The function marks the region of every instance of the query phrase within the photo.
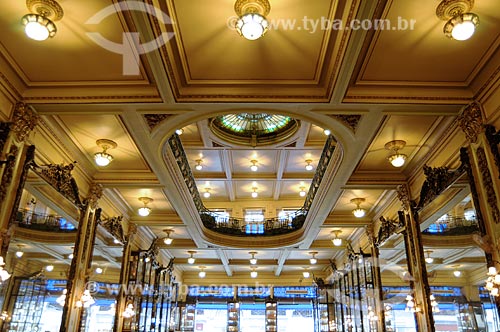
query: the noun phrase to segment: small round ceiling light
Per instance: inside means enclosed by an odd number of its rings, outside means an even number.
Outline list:
[[[308,268],[304,268],[304,271],[302,273],[304,278],[309,278],[310,276],[310,272],[306,269]]]
[[[237,0],[234,6],[234,9],[239,18],[236,24],[236,29],[239,34],[248,40],[256,40],[263,36],[267,32],[269,24],[266,18],[270,11],[271,7],[268,0]]]
[[[309,252],[310,256],[311,255],[313,256],[309,259],[310,263],[310,264],[314,265],[317,264],[317,258],[315,257],[318,252],[314,252],[316,251],[312,252]]]
[[[341,246],[342,244],[342,238],[339,238],[339,234],[343,233],[342,232],[341,230],[335,230],[330,233],[334,234],[334,238],[332,240],[333,245],[336,246]]]
[[[181,135],[185,132],[184,131],[181,127],[179,130],[178,128],[175,132],[176,134],[180,136]]]
[[[328,129],[324,129],[323,131],[324,135],[328,136],[331,135],[331,131]]]
[[[205,198],[210,198],[211,194],[210,192],[210,188],[205,188],[205,193],[204,191],[203,195]]]
[[[299,196],[301,197],[305,197],[307,193],[305,190],[305,187],[300,187]]]
[[[454,276],[458,278],[459,277],[460,277],[462,273],[461,272],[460,270],[456,270],[454,271],[453,272]]]
[[[113,156],[107,153],[108,148],[109,149],[113,149],[117,147],[117,145],[114,141],[106,139],[100,139],[96,141],[96,144],[104,150],[102,152],[94,153],[94,157],[95,163],[99,166],[104,167],[109,165],[113,160]]]
[[[360,207],[360,204],[364,202],[366,200],[363,198],[352,198],[350,202],[354,204],[356,204],[357,207],[353,210],[352,211],[353,215],[358,218],[361,218],[365,216],[366,212],[366,210]]]
[[[54,270],[54,266],[52,265],[47,265],[45,268],[46,271],[49,272],[53,271]]]
[[[306,164],[305,169],[308,171],[312,171],[314,167],[313,166],[312,164],[311,166],[312,161],[311,159],[307,159],[306,161],[305,159]]]
[[[398,152],[399,150],[404,148],[406,144],[407,143],[403,140],[394,140],[385,144],[385,149],[392,151],[388,158],[389,161],[392,165],[393,166],[398,168],[403,166],[407,158],[407,156]]]
[[[203,169],[203,165],[202,164],[203,160],[202,159],[198,159],[194,162],[196,162],[195,169],[199,171],[201,171]]]
[[[103,269],[99,267],[98,266],[95,270],[95,273],[100,274],[104,273],[103,272]]]
[[[434,262],[434,258],[430,257],[430,254],[434,251],[430,250],[426,250],[424,251],[425,257],[425,262],[429,264],[432,264]]]
[[[256,267],[252,267],[252,270],[250,274],[251,278],[257,278],[258,276],[258,272],[254,269],[256,269]]]
[[[207,267],[203,266],[201,266],[199,267],[200,271],[198,274],[200,279],[201,278],[205,278],[206,276],[206,272],[203,270]]]
[[[173,229],[164,229],[163,232],[165,232],[167,235],[168,236],[164,238],[163,241],[165,245],[171,245],[173,241],[172,237],[171,239],[171,234],[175,232]]]
[[[64,14],[62,7],[54,0],[27,0],[26,3],[28,10],[32,13],[22,16],[21,22],[24,27],[26,35],[31,39],[38,41],[43,41],[56,35],[57,29],[54,21],[60,20]]]
[[[250,170],[254,172],[256,172],[258,169],[257,160],[251,160],[251,164],[253,165],[250,166]]]
[[[194,264],[195,262],[195,258],[192,256],[197,253],[195,252],[197,251],[188,251],[188,254],[190,254],[190,256],[187,261],[189,265],[190,264]]]
[[[479,17],[471,11],[475,1],[469,0],[443,0],[438,6],[436,10],[436,15],[442,20],[447,21],[443,28],[444,33],[448,38],[460,41],[468,40],[474,33],[479,23]]]
[[[152,210],[147,205],[155,200],[149,197],[139,197],[139,201],[140,201],[145,205],[137,210],[139,215],[144,217],[149,216]]]
[[[255,255],[258,253],[253,251],[248,253],[252,256],[251,257],[249,261],[251,265],[256,265],[257,263],[257,258],[255,258]]]
[[[251,197],[253,198],[257,198],[258,196],[257,188],[255,187],[252,188],[253,192],[251,193]]]

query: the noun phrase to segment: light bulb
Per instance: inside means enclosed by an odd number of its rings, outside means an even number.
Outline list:
[[[365,215],[365,210],[361,208],[357,208],[352,211],[355,217],[360,218],[364,217]]]
[[[404,164],[406,160],[407,156],[403,154],[395,153],[397,154],[392,155],[388,158],[391,164],[395,167],[402,167]]]
[[[40,15],[36,14],[28,14],[23,17],[21,21],[25,28],[25,32],[28,37],[34,40],[39,41],[43,41],[51,37],[55,36],[57,30],[55,24],[50,20]]]
[[[138,209],[138,213],[139,215],[144,217],[149,215],[151,211],[151,209],[147,207],[142,207]]]
[[[252,171],[256,172],[258,170],[257,161],[255,160],[251,160],[252,165],[250,167],[251,171]]]
[[[497,274],[497,271],[495,267],[494,266],[490,266],[492,267],[489,267],[488,271],[488,275],[489,275],[493,276]]]
[[[177,129],[175,132],[176,134],[180,136],[181,135],[182,135],[184,131],[181,127],[181,129]]]
[[[53,265],[47,265],[45,269],[47,269],[45,270],[49,272],[53,271],[54,267]]]
[[[313,165],[311,165],[312,161],[312,160],[309,159],[305,161],[306,163],[305,169],[308,171],[314,170],[312,169],[314,168]]]
[[[21,258],[24,254],[25,253],[21,251],[17,251],[15,255],[17,256],[15,257]]]
[[[170,245],[171,245],[173,241],[173,239],[169,237],[165,238],[164,238],[163,242],[165,243],[163,244]]]
[[[195,167],[195,169],[199,171],[203,169],[203,166],[201,164],[197,164]]]
[[[461,271],[457,270],[456,269],[453,273],[456,278],[457,276],[457,278],[461,276]]]
[[[310,272],[306,271],[303,271],[303,277],[305,278],[309,278],[310,276]]]
[[[256,278],[258,275],[257,271],[251,271],[250,275],[252,279],[253,278]]]
[[[100,153],[96,153],[94,156],[95,163],[99,166],[104,167],[110,164],[110,163],[113,159],[113,157],[109,154],[105,152],[98,152]]]
[[[310,264],[313,264],[311,265],[317,264],[317,260],[314,256],[313,258],[310,258]]]
[[[190,264],[194,264],[195,262],[195,258],[193,257],[189,257],[187,261],[189,265]]]
[[[431,264],[433,263],[434,259],[431,257],[426,257],[425,260],[426,263]]]
[[[211,195],[211,194],[208,190],[204,192],[203,195],[205,198],[209,198]]]
[[[95,269],[95,272],[98,274],[102,274],[103,270],[103,269],[99,267]]]
[[[206,272],[204,271],[200,271],[198,275],[199,275],[200,278],[205,278],[206,276]]]
[[[256,265],[257,263],[257,259],[256,258],[252,258],[249,260],[251,265]]]
[[[299,193],[300,198],[301,197],[305,197],[306,196],[306,192],[303,187],[299,188],[301,189]]]
[[[253,198],[257,198],[258,197],[258,193],[255,191],[251,193],[251,197]]]
[[[323,133],[327,136],[329,136],[331,133],[332,132],[328,129],[324,129]]]
[[[74,255],[73,253],[72,253],[68,255],[68,259],[73,259]]]
[[[332,242],[334,246],[341,246],[342,244],[342,239],[338,238],[334,238],[333,240],[332,238]]]
[[[268,23],[266,19],[262,16],[258,14],[254,13],[244,14],[237,22],[236,25],[236,29],[240,35],[249,40],[254,40],[258,39],[266,33],[268,29]]]
[[[458,41],[463,41],[469,39],[474,33],[476,28],[479,24],[479,18],[476,14],[472,13],[466,13],[457,15],[449,20],[444,27],[444,31],[445,35],[449,37]]]

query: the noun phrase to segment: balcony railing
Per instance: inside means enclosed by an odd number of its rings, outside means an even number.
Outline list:
[[[242,236],[262,236],[286,234],[302,228],[308,212],[312,204],[322,179],[333,156],[336,142],[331,134],[326,142],[312,181],[302,207],[294,212],[288,214],[287,217],[281,217],[267,218],[262,221],[251,221],[240,218],[228,217],[224,217],[214,211],[211,211],[204,206],[187,158],[178,135],[174,134],[169,139],[169,144],[194,203],[199,213],[204,226],[209,229],[224,234]]]
[[[55,232],[76,232],[76,228],[72,224],[68,222],[63,218],[59,216],[46,214],[36,213],[31,210],[19,210],[16,216],[16,220],[19,227],[21,227],[36,230]]]
[[[423,231],[424,234],[433,235],[462,235],[471,234],[480,230],[476,219],[468,219],[461,217],[449,217],[441,219],[430,225],[427,229]]]

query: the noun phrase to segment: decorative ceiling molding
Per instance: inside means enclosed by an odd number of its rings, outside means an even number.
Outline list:
[[[356,132],[357,127],[361,119],[362,115],[353,115],[342,114],[338,115],[329,115],[334,118],[343,124],[351,130],[351,131]]]
[[[151,130],[152,130],[161,123],[168,118],[172,116],[173,115],[167,114],[143,114],[143,116],[147,124]]]

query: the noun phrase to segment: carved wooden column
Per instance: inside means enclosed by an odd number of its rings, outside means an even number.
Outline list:
[[[102,195],[102,186],[98,184],[92,184],[89,190],[88,197],[84,200],[83,205],[80,210],[80,216],[78,226],[78,230],[73,253],[74,256],[71,263],[66,289],[67,293],[61,321],[60,332],[73,332],[80,331],[80,322],[83,308],[77,308],[76,303],[80,298],[86,288],[86,285],[91,268],[93,251],[98,220],[100,219],[101,210],[97,208],[98,201]]]
[[[377,245],[376,238],[374,234],[373,223],[366,227],[366,232],[369,242],[373,265],[373,274],[374,276],[373,281],[374,295],[375,305],[374,312],[377,313],[377,331],[386,332],[385,323],[385,318],[383,300],[382,282],[381,275],[380,263],[379,258],[379,248]]]
[[[30,149],[30,154],[28,157],[28,146],[26,142],[30,133],[35,127],[38,121],[38,116],[32,108],[23,103],[16,103],[13,115],[12,122],[4,123],[0,123],[0,234],[0,242],[1,254],[4,258],[12,235],[10,228],[12,221],[15,217],[26,178],[27,170],[27,164],[31,162],[34,156],[34,147]]]
[[[458,120],[461,128],[464,132],[469,143],[467,147],[461,150],[461,159],[466,168],[481,235],[481,237],[474,238],[485,252],[488,267],[494,266],[500,271],[499,235],[500,231],[500,155],[498,145],[500,136],[493,126],[485,124],[480,103],[474,102],[464,108]],[[497,310],[500,315],[500,298],[495,296]],[[487,278],[485,268],[485,279]]]
[[[117,297],[117,302],[114,321],[113,332],[121,332],[123,328],[123,318],[122,314],[126,308],[127,302],[127,296],[126,292],[128,288],[127,285],[129,277],[130,271],[130,266],[129,261],[131,256],[133,239],[137,231],[137,226],[134,224],[129,224],[128,233],[125,239],[123,250],[121,270],[120,273],[120,282],[119,293]]]
[[[421,241],[421,234],[418,214],[415,209],[415,203],[411,201],[408,188],[405,184],[397,187],[398,199],[402,202],[404,211],[399,211],[400,222],[405,224],[404,238],[406,253],[408,269],[412,279],[410,284],[414,294],[415,305],[421,308],[421,312],[415,312],[415,318],[417,327],[417,331],[424,332],[434,332],[435,330],[430,297],[430,289],[427,276],[425,258]]]

